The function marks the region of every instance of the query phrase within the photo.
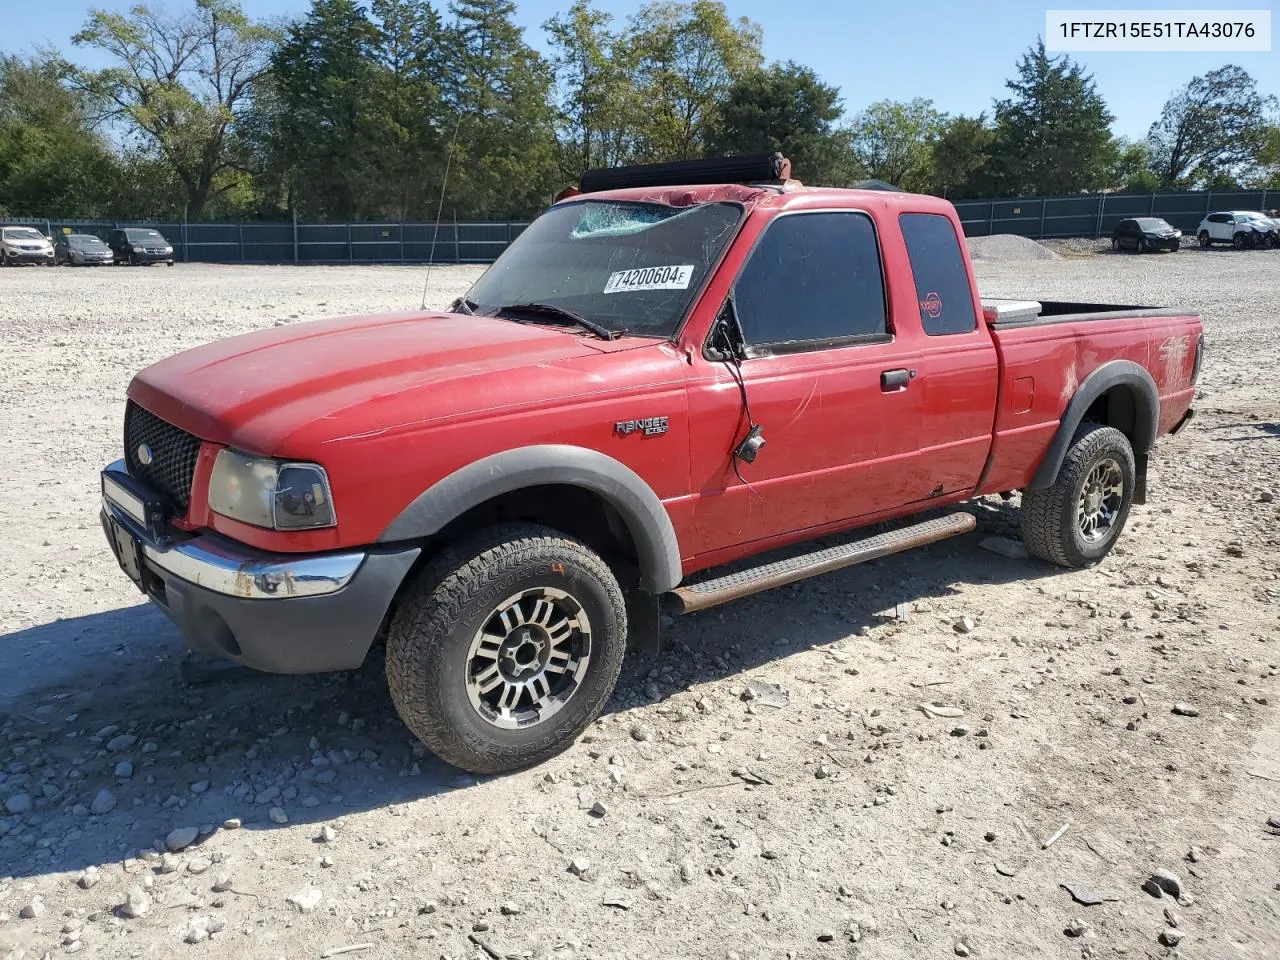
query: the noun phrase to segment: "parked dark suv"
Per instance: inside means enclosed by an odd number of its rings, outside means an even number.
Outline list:
[[[133,265],[147,265],[160,262],[165,262],[172,266],[174,262],[172,245],[157,231],[151,228],[130,227],[112,230],[107,240],[112,251],[114,264],[127,263]]]

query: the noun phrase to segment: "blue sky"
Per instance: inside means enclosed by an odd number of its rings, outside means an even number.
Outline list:
[[[726,0],[731,15],[749,17],[764,28],[764,51],[769,60],[795,60],[813,67],[826,81],[842,88],[847,113],[880,99],[930,98],[945,112],[971,114],[990,109],[992,98],[1006,94],[1002,83],[1011,75],[1018,56],[1044,29],[1045,8],[1101,8],[1105,4],[1063,0],[1043,5],[1020,0],[899,0],[885,4],[874,0]],[[1191,77],[1227,63],[1239,63],[1257,79],[1263,92],[1280,95],[1280,50],[1267,53],[1093,53],[1072,55],[1087,64],[1116,119],[1114,132],[1131,137],[1143,136],[1171,91]],[[84,61],[88,55],[71,47],[70,39],[92,6],[124,10],[135,0],[31,2],[27,0],[0,0],[0,50],[29,53],[36,46],[53,45]],[[518,19],[534,47],[542,48],[541,23],[569,5],[569,0],[518,0]],[[1271,5],[1253,0],[1144,3],[1140,0],[1111,0],[1111,9],[1269,9]],[[242,0],[247,11],[258,17],[295,16],[307,10],[309,0]],[[641,6],[640,0],[597,0],[597,5],[623,20]],[[159,0],[172,6],[181,0]]]

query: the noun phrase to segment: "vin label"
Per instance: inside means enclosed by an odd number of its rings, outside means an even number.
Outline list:
[[[673,265],[639,268],[616,272],[610,275],[602,293],[609,294],[654,290],[682,290],[688,288],[694,267],[690,265]]]
[[[1110,51],[1117,52],[1193,51],[1202,52],[1271,51],[1271,11],[1266,9],[1231,10],[1221,9],[1133,10],[1129,9],[1055,10],[1046,10],[1045,46],[1048,52]]]

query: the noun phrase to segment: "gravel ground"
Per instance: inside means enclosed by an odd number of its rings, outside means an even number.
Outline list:
[[[496,778],[461,777],[418,748],[392,712],[376,656],[357,675],[299,678],[232,675],[211,682],[183,683],[178,636],[123,580],[97,529],[97,468],[117,455],[124,388],[137,368],[185,346],[274,323],[418,304],[421,269],[213,267],[0,271],[0,442],[6,463],[0,495],[0,956],[320,958],[349,947],[371,957],[1027,958],[1180,957],[1275,960],[1280,940],[1280,724],[1277,712],[1280,436],[1280,251],[978,263],[984,294],[1187,305],[1203,310],[1210,344],[1196,421],[1162,445],[1151,469],[1151,502],[1135,510],[1120,548],[1096,568],[1071,573],[982,549],[984,537],[1016,537],[1016,500],[974,503],[978,533],[684,618],[667,630],[673,649],[658,660],[632,658],[606,716],[564,755],[534,770]],[[478,271],[436,270],[430,302],[447,303]]]

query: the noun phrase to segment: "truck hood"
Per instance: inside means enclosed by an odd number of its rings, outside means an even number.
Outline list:
[[[164,419],[204,439],[263,454],[295,456],[313,455],[317,444],[538,400],[549,400],[602,387],[584,371],[574,372],[571,361],[620,349],[624,341],[595,341],[566,328],[525,324],[485,317],[414,312],[324,319],[238,336],[185,351],[143,369],[130,384],[129,397]],[[652,345],[650,340],[630,340],[630,346]]]

